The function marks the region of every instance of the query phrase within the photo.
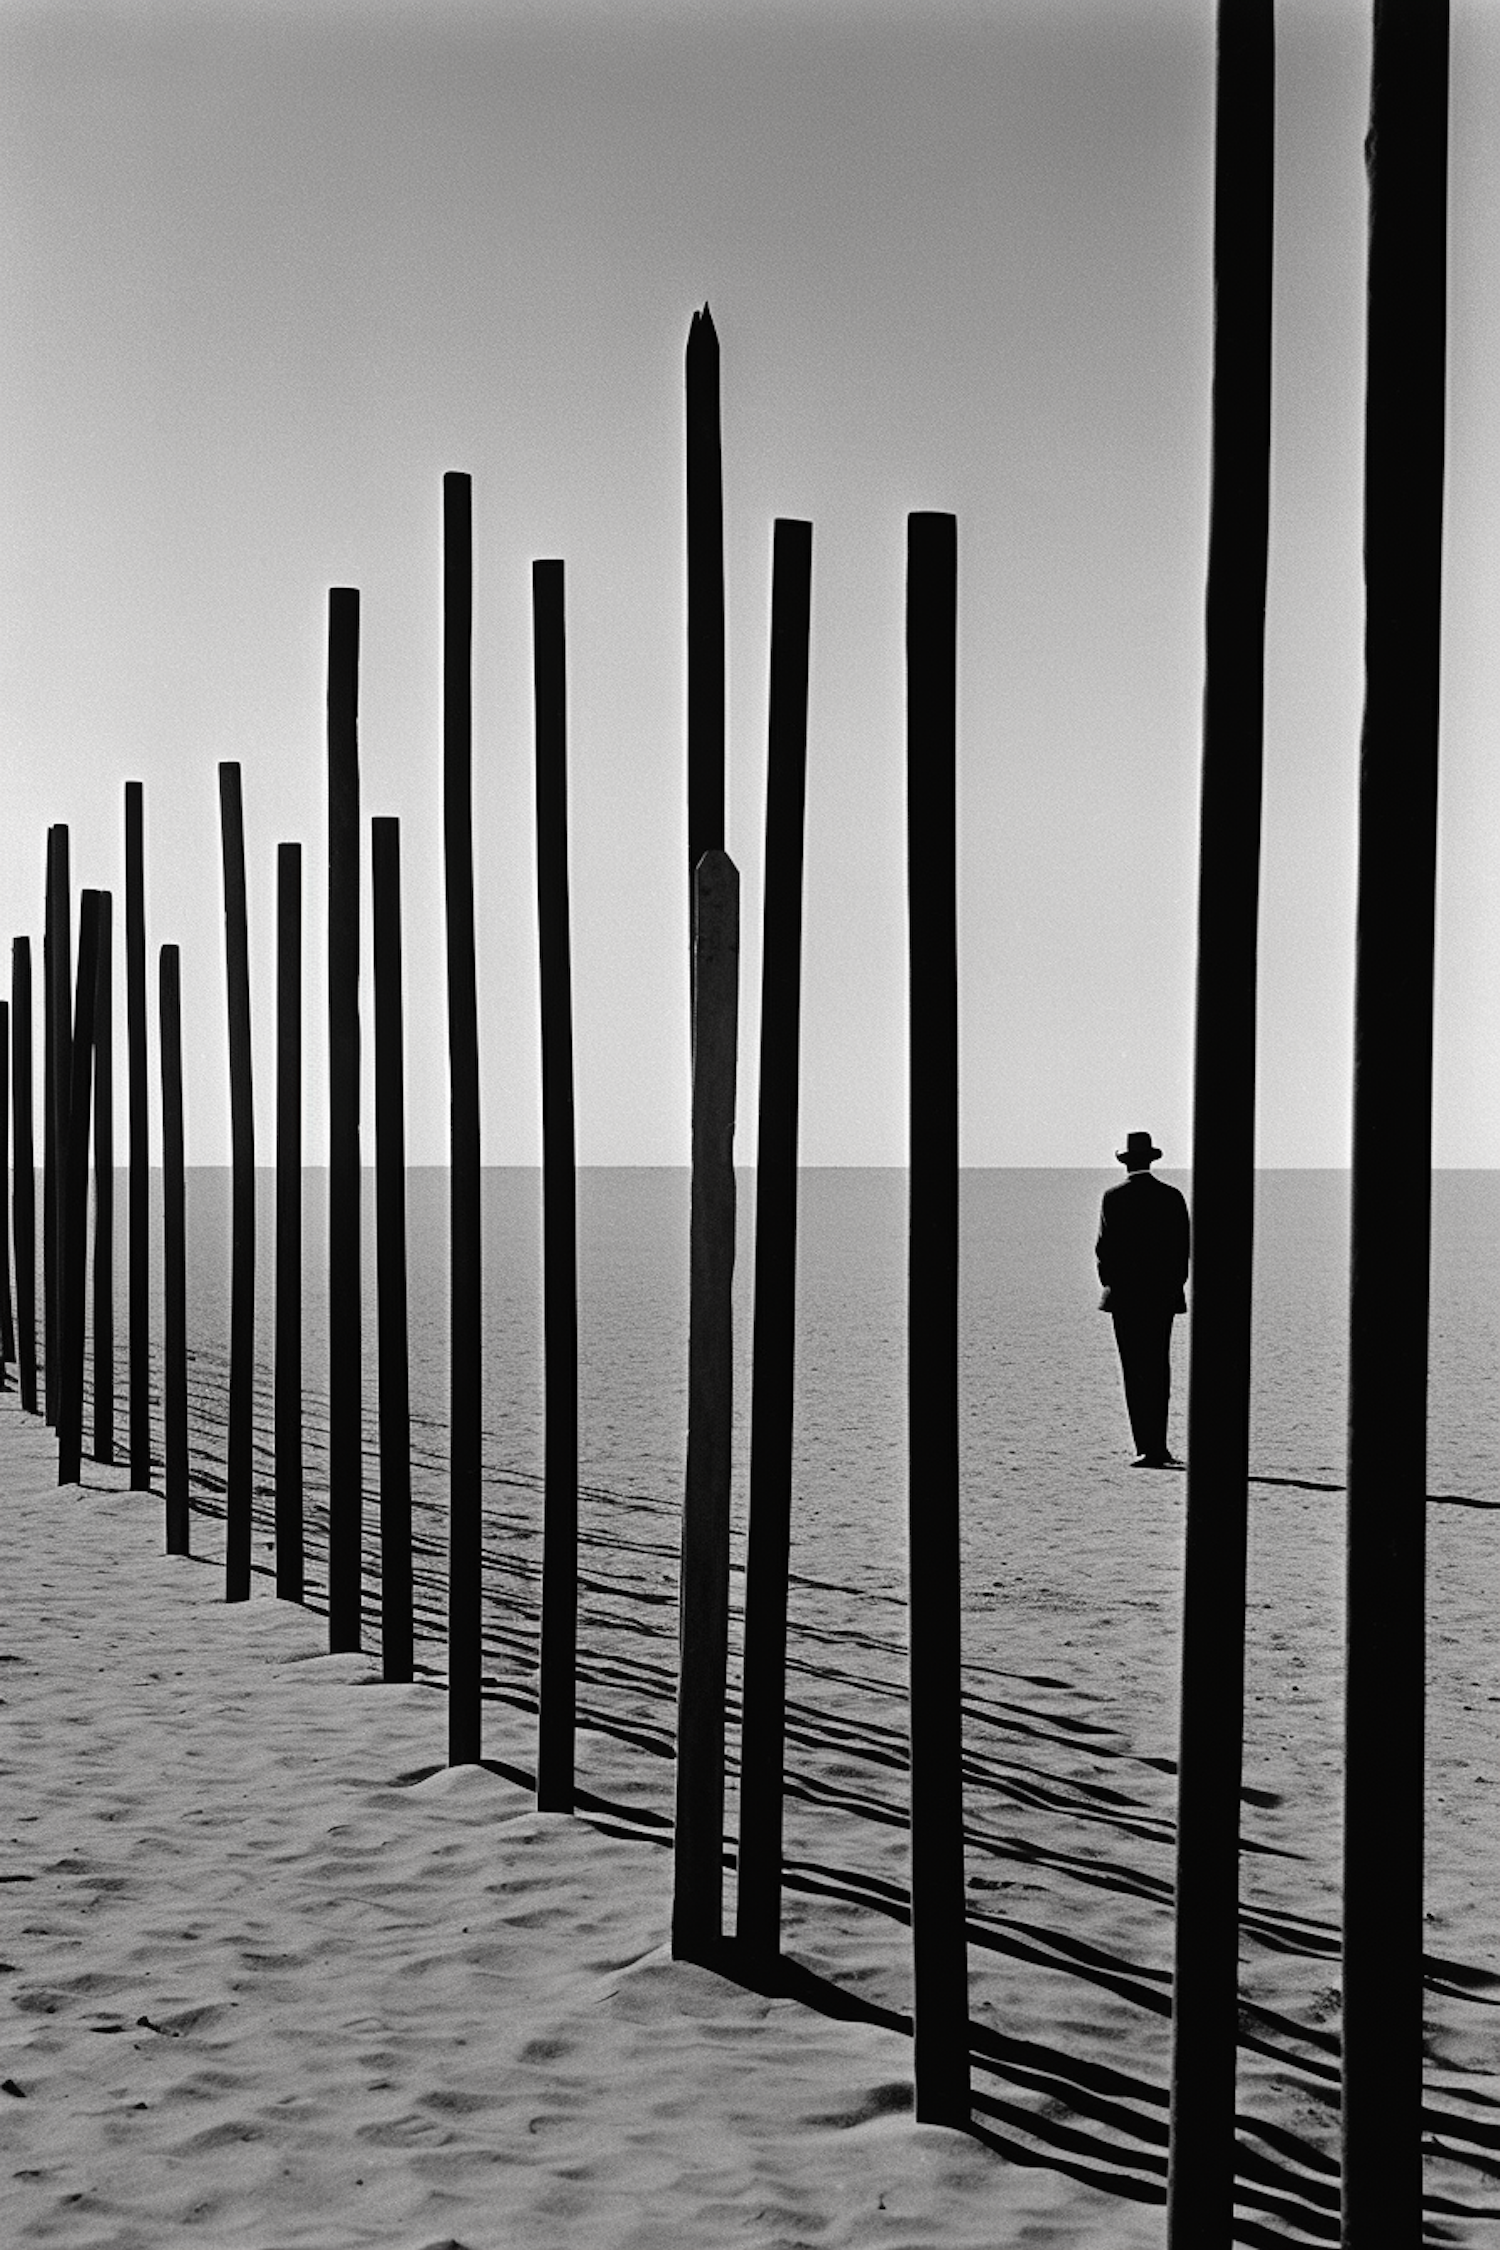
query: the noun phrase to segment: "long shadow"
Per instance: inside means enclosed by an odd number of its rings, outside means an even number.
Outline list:
[[[1248,1478],[1249,1483],[1291,1489],[1339,1494],[1348,1490],[1344,1484],[1270,1475],[1253,1475]],[[1486,1500],[1471,1496],[1428,1493],[1426,1497],[1427,1504],[1461,1507],[1478,1510],[1500,1510],[1500,1501]]]

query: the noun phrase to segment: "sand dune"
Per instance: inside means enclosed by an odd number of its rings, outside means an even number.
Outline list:
[[[84,1488],[58,1489],[48,1435],[0,1398],[5,1824],[0,1846],[4,2029],[0,2232],[14,2242],[143,2249],[166,2241],[283,2250],[432,2245],[789,2246],[1148,2245],[1162,2240],[1171,1858],[1171,1775],[1056,1673],[973,1675],[968,1730],[975,2131],[917,2127],[909,2115],[901,1615],[832,1587],[809,1596],[794,1676],[785,1990],[669,1960],[672,1617],[653,1554],[595,1596],[615,1625],[586,1637],[579,1815],[537,1815],[528,1794],[533,1731],[521,1672],[496,1672],[486,1715],[487,1767],[443,1770],[444,1706],[437,1675],[385,1687],[371,1657],[325,1656],[322,1617],[275,1602],[263,1573],[248,1606],[221,1602],[221,1522],[200,1506],[192,1562],[161,1555],[160,1501],[123,1492],[124,1472],[86,1465]],[[1333,2240],[1336,1935],[1292,1882],[1299,1808],[1267,1789],[1247,1812],[1249,2007],[1243,2035],[1242,2240]],[[1494,2240],[1500,2149],[1494,1978],[1457,1961],[1432,1964],[1452,2024],[1432,2080],[1432,2240]]]

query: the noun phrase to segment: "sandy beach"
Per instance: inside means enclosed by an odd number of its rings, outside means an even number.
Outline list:
[[[815,1821],[805,1790],[788,1819],[787,1994],[668,1957],[670,1760],[631,1723],[581,1733],[582,1808],[571,1818],[532,1809],[533,1718],[514,1694],[486,1701],[486,1766],[446,1770],[440,1675],[386,1687],[373,1656],[326,1656],[324,1619],[275,1600],[263,1568],[248,1606],[222,1602],[222,1526],[207,1502],[194,1512],[192,1561],[162,1555],[159,1499],[125,1492],[125,1471],[86,1464],[83,1487],[57,1488],[53,1443],[10,1392],[0,1402],[5,1822],[0,1872],[5,2009],[0,2227],[8,2241],[125,2250],[168,2242],[265,2250],[714,2246],[1149,2246],[1163,2239],[1170,1779],[1084,1715],[1061,1675],[976,1711],[971,1853],[975,2130],[967,2135],[911,2121],[899,1695],[853,1688]],[[1279,1965],[1245,2015],[1242,2241],[1334,2239],[1335,1933],[1282,1907],[1265,1883],[1248,1885],[1251,1951]],[[1452,2027],[1434,2042],[1429,2117],[1430,2240],[1495,2240],[1500,2156],[1494,1976],[1435,1963]],[[1032,1835],[1000,1837],[986,1798],[992,1741]],[[821,1685],[830,1725],[842,1666],[831,1644]]]

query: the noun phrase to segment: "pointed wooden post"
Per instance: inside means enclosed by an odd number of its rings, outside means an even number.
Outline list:
[[[163,1394],[164,1409],[165,1541],[167,1554],[184,1555],[190,1553],[190,1525],[186,1326],[185,1184],[179,948],[175,945],[162,945],[159,958],[159,1029],[162,1111],[162,1189],[164,1277]]]
[[[681,1528],[674,1868],[671,1944],[677,1958],[708,1960],[721,1942],[733,1366],[732,1282],[735,1250],[734,1134],[739,946],[739,877],[731,858],[715,850],[700,861],[696,891],[690,1251],[689,1382],[687,1461]]]
[[[1351,2250],[1422,2239],[1423,1901],[1426,1448],[1434,948],[1445,427],[1447,150],[1449,11],[1445,0],[1375,0],[1371,87],[1365,467],[1365,701],[1361,748],[1355,1002],[1348,1417],[1343,1963],[1342,2243]]]
[[[908,518],[907,650],[910,1153],[908,1364],[911,1897],[916,2118],[956,2126],[967,2122],[969,2097],[966,1905],[963,1831],[958,1397],[959,1145],[956,867],[956,520],[951,514],[915,513]]]
[[[8,1388],[7,1364],[16,1360],[16,1340],[12,1314],[10,1249],[12,1201],[8,1168],[10,1157],[10,1011],[8,1001],[0,1001],[0,1389]]]
[[[94,1109],[95,1203],[93,1271],[93,1453],[96,1462],[114,1462],[114,1314],[113,1243],[114,1227],[112,894],[106,890],[99,894],[97,987],[94,1011]]]
[[[399,820],[378,817],[371,824],[375,997],[376,1178],[382,1638],[382,1675],[386,1681],[410,1681],[413,1676],[413,1610],[405,1168],[403,983]]]
[[[286,841],[278,846],[276,1265],[274,1362],[276,1591],[281,1599],[302,1602],[305,1591],[302,1422],[302,1258],[301,845]]]
[[[750,1462],[736,1934],[742,1944],[765,1955],[778,1953],[780,1934],[786,1646],[793,1450],[802,897],[812,526],[780,518],[774,524],[755,1251]]]
[[[59,1328],[60,1360],[57,1415],[59,1485],[81,1481],[86,1326],[88,1189],[92,1058],[92,1020],[97,983],[99,892],[88,888],[81,894],[77,964],[77,990],[68,1041],[69,1076],[63,1193],[59,1216]]]
[[[1234,2206],[1240,1795],[1242,1759],[1254,1174],[1256,1000],[1262,773],[1263,674],[1270,466],[1274,41],[1272,0],[1219,0],[1215,171],[1213,416],[1201,798],[1193,1166],[1194,1253],[1179,1758],[1168,2239],[1173,2250],[1231,2242]]]
[[[450,471],[444,476],[444,829],[450,1082],[450,1513],[449,1540],[449,1764],[479,1762],[482,1746],[482,1598],[480,1130],[472,827],[471,737],[472,489],[469,475]]]
[[[725,846],[725,618],[719,342],[708,304],[691,318],[686,357],[688,864],[690,933],[696,871],[703,854]]]
[[[14,1191],[13,1198],[18,1364],[22,1410],[34,1414],[38,1411],[38,1381],[36,1351],[36,1290],[34,1105],[32,1047],[32,972],[30,939],[20,935],[13,940],[11,990],[11,1062],[13,1098]]]
[[[568,858],[564,565],[559,560],[533,562],[535,771],[542,1064],[544,1364],[545,1400],[544,1529],[537,1753],[538,1809],[571,1812],[574,1804],[578,1571],[578,1354],[575,1159]]]
[[[124,799],[126,979],[128,1084],[128,1411],[131,1490],[149,1490],[151,1469],[150,1392],[150,1172],[147,1013],[142,783],[126,782]]]
[[[358,713],[359,593],[353,588],[331,588],[328,600],[327,732],[329,841],[328,966],[330,1142],[329,1147],[329,1648],[336,1653],[361,1647],[363,1475],[359,993],[360,921]]]
[[[248,940],[241,773],[236,761],[219,765],[225,919],[231,1110],[232,1199],[230,1384],[226,1495],[225,1600],[245,1600],[250,1592],[253,1485],[255,1206],[255,1153]]]

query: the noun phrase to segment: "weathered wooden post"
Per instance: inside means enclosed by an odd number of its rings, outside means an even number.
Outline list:
[[[164,1277],[163,1395],[164,1410],[165,1536],[167,1554],[190,1553],[189,1469],[186,1328],[185,1185],[179,948],[169,944],[161,946],[159,960],[159,1031],[162,1108],[162,1174]]]
[[[1193,1162],[1194,1249],[1180,1720],[1168,2233],[1172,2250],[1231,2243],[1234,2199],[1240,1798],[1242,1766],[1256,1063],[1256,1005],[1271,393],[1274,34],[1272,0],[1219,0],[1215,171],[1213,408],[1200,832]]]
[[[480,1131],[472,828],[471,737],[472,489],[469,475],[452,471],[444,475],[444,835],[450,1082],[450,1375],[449,1702],[449,1764],[479,1762],[482,1744],[482,1579]]]
[[[775,1956],[780,1940],[786,1646],[793,1448],[802,902],[812,526],[780,518],[774,524],[763,938],[748,1535],[747,1539],[736,1934],[742,1945]]]
[[[360,813],[357,727],[360,599],[357,589],[338,587],[329,590],[327,700],[329,858],[328,933],[329,1097],[330,1101],[328,1279],[329,1365],[329,1647],[332,1652],[358,1650],[362,1641],[362,1312],[359,1103]]]
[[[8,1168],[10,1153],[10,1011],[8,1001],[0,1001],[0,1389],[8,1388],[7,1364],[16,1361],[16,1343],[11,1300],[11,1266],[10,1253],[12,1201]]]
[[[46,1295],[45,1416],[48,1425],[56,1427],[61,1369],[63,1262],[62,1234],[70,1080],[71,948],[71,892],[68,827],[55,823],[48,831],[46,928],[44,939],[44,977],[47,1037],[44,1138],[44,1286]]]
[[[688,850],[690,945],[696,871],[704,852],[723,849],[725,837],[725,616],[719,342],[708,304],[691,318],[685,365],[686,421]]]
[[[302,1262],[301,845],[287,841],[278,846],[276,1261],[274,1359],[276,1591],[281,1599],[302,1602],[305,1591],[302,1424]]]
[[[114,1462],[114,1312],[113,1241],[114,1227],[112,894],[106,889],[99,894],[98,931],[98,966],[93,1025],[94,1059],[94,1133],[95,1179],[93,1277],[93,1456],[98,1462]]]
[[[404,1110],[403,960],[400,892],[400,830],[395,818],[376,818],[371,823],[372,899],[374,933],[377,1279],[382,1625],[382,1674],[386,1681],[409,1681],[413,1676],[413,1612]]]
[[[14,1189],[13,1212],[16,1283],[16,1316],[20,1394],[23,1411],[34,1414],[39,1410],[36,1354],[34,1102],[32,1052],[32,972],[30,938],[20,935],[13,940],[11,990],[11,1063],[13,1094]]]
[[[1447,146],[1449,10],[1445,0],[1375,0],[1371,87],[1365,466],[1365,702],[1361,745],[1354,1058],[1348,1421],[1343,1963],[1342,2242],[1350,2250],[1422,2238],[1423,1907],[1426,1420],[1429,1281],[1433,1000],[1445,427]]]
[[[240,765],[223,761],[219,766],[225,917],[232,1159],[231,1316],[228,1450],[227,1455],[225,1596],[228,1601],[248,1600],[250,1589],[253,1487],[254,1284],[255,1264],[255,1153],[246,883]]]
[[[147,1073],[147,970],[146,965],[142,783],[124,784],[126,982],[128,1086],[128,1411],[131,1490],[149,1490],[151,1469],[150,1390],[150,1198],[149,1091]]]
[[[700,861],[696,893],[693,1063],[688,1435],[679,1574],[679,1659],[672,1949],[674,1957],[706,1960],[721,1943],[733,1365],[732,1283],[735,1248],[734,1134],[739,946],[739,878],[734,862],[713,850]]]
[[[911,1896],[916,2118],[956,2126],[967,2121],[969,2094],[966,1904],[963,1833],[958,1401],[959,1143],[956,867],[956,519],[949,514],[915,513],[908,518],[907,651],[910,1153],[908,1366]]]
[[[59,1485],[81,1481],[87,1281],[87,1227],[92,1057],[92,1021],[97,983],[99,892],[88,888],[81,893],[77,966],[77,990],[68,1044],[69,1076],[63,1193],[59,1214],[59,1330],[60,1358],[57,1416]]]
[[[564,566],[558,559],[533,562],[536,833],[542,1066],[544,1363],[545,1400],[544,1527],[537,1752],[538,1809],[570,1812],[574,1805],[578,1567],[578,1352],[575,1161],[568,852]]]

